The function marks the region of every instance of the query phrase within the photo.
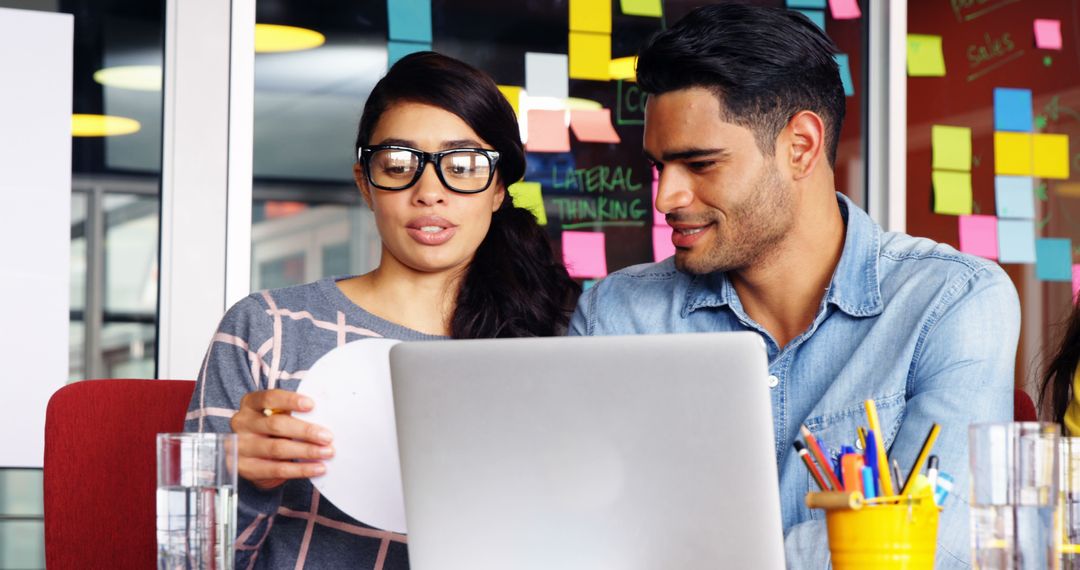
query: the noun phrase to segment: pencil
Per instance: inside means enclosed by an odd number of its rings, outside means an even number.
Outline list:
[[[878,437],[875,438],[877,460],[879,469],[878,475],[880,478],[882,496],[890,496],[894,494],[892,479],[889,472],[890,471],[884,445],[884,434],[881,429],[875,403],[872,399],[868,399],[864,402],[869,424],[869,429],[873,431]]]
[[[865,451],[866,447],[866,430],[860,425],[857,429],[857,435],[863,450]]]
[[[830,463],[826,457],[817,441],[809,430],[804,424],[801,428],[801,432],[813,456],[822,467],[822,470],[828,479],[834,490],[844,490],[832,468]]]
[[[822,491],[828,491],[830,490],[821,474],[814,464],[808,452],[802,442],[795,440],[793,445],[798,454],[802,459],[805,464]]]
[[[921,471],[924,462],[928,459],[931,450],[939,434],[941,429],[939,424],[934,423],[931,428],[911,469],[901,491],[901,495],[907,495],[914,484],[915,479],[915,475]]]

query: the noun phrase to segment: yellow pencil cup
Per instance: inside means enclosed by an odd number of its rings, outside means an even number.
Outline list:
[[[834,570],[898,570],[933,569],[939,516],[939,509],[930,502],[909,504],[905,502],[900,504],[881,504],[867,505],[858,510],[836,509],[826,511],[829,546]]]

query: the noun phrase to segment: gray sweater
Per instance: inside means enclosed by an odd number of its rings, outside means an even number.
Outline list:
[[[231,432],[230,418],[238,410],[241,399],[249,391],[277,388],[295,391],[307,370],[324,354],[343,343],[367,337],[383,337],[404,340],[422,340],[439,338],[414,331],[377,317],[354,304],[335,284],[338,278],[326,278],[316,282],[288,288],[254,293],[237,303],[226,313],[207,351],[185,422],[185,431]],[[307,479],[291,480],[275,490],[264,492],[240,478],[237,521],[236,568],[240,570],[254,568],[343,568],[384,570],[409,568],[405,536],[373,528],[344,514],[317,491]]]

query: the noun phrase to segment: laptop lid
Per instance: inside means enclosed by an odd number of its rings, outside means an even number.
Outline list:
[[[783,568],[783,543],[766,354],[762,338],[750,332],[649,336],[540,338],[401,343],[389,351],[412,568],[419,570],[468,568],[529,569]]]

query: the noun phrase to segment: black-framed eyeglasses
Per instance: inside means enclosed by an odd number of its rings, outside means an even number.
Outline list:
[[[408,147],[392,145],[361,146],[359,154],[368,182],[376,188],[389,191],[398,191],[410,188],[418,181],[429,162],[434,164],[438,178],[447,189],[457,193],[470,194],[482,192],[490,186],[499,158],[498,151],[476,148],[459,148],[430,153]]]

